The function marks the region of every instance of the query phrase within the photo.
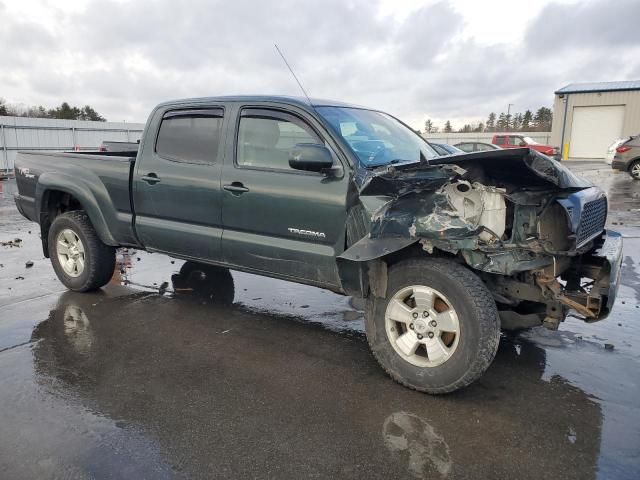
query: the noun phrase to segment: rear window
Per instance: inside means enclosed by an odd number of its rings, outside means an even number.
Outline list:
[[[470,153],[475,151],[474,144],[472,143],[461,143],[454,146],[465,152]]]
[[[222,119],[222,111],[218,109],[208,110],[169,112],[163,117],[156,144],[156,152],[159,156],[173,161],[189,163],[197,163],[201,164],[214,163],[218,160],[218,153],[221,133]]]

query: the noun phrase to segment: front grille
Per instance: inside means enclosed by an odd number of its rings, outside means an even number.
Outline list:
[[[595,236],[603,230],[605,225],[607,212],[607,202],[606,197],[600,197],[602,198],[585,203],[582,210],[576,240],[576,246],[578,247]]]

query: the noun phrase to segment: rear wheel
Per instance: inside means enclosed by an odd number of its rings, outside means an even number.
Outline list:
[[[636,160],[631,164],[629,169],[629,173],[633,179],[634,178],[636,180],[640,180],[640,160]]]
[[[55,272],[61,282],[69,289],[82,292],[97,289],[108,283],[113,274],[115,266],[115,248],[104,244],[98,237],[88,217],[84,211],[71,211],[60,215],[55,218],[49,230],[48,239],[49,256]]]
[[[368,341],[374,356],[389,375],[401,384],[417,390],[435,394],[451,392],[470,384],[484,373],[495,357],[499,341],[500,324],[496,305],[488,289],[473,272],[453,261],[445,259],[422,258],[402,261],[390,267],[388,272],[387,293],[386,298],[370,297],[367,304],[366,327]]]

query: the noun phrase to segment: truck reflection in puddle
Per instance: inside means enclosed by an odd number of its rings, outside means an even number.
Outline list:
[[[235,286],[233,278],[228,270],[210,265],[201,264],[189,261],[183,263],[178,273],[171,274],[171,289],[168,282],[148,284],[135,282],[132,278],[132,270],[134,266],[134,257],[137,251],[126,249],[117,250],[116,267],[110,283],[114,285],[132,286],[146,290],[157,291],[161,294],[170,293],[198,299],[218,304],[229,305],[233,303]],[[141,257],[135,257],[139,261]]]

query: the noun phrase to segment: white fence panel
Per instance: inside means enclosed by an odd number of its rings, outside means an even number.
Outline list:
[[[20,150],[39,150],[68,151],[77,148],[81,150],[97,150],[103,141],[130,141],[134,142],[140,139],[144,127],[144,123],[106,122],[100,122],[0,116],[0,169],[7,171],[13,169],[16,154]]]
[[[439,132],[430,134],[424,133],[423,137],[432,142],[437,143],[443,143],[451,145],[454,145],[461,142],[470,142],[475,141],[479,142],[490,143],[494,135],[505,134],[514,134],[528,136],[539,143],[545,144],[549,144],[551,137],[551,132],[493,132],[471,133],[460,133],[456,132],[448,133]]]

